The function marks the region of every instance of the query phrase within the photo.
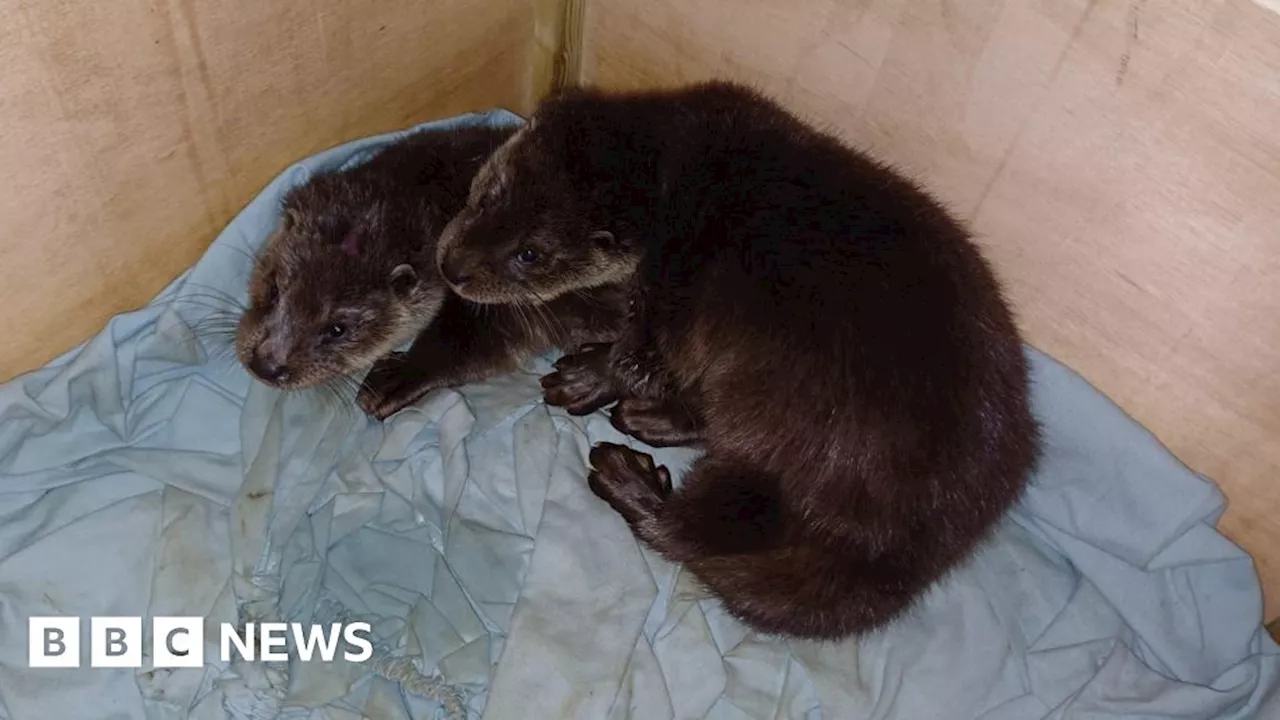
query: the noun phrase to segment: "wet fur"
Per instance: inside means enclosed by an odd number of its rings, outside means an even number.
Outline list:
[[[653,445],[699,444],[705,450],[676,489],[650,456],[607,442],[591,449],[590,487],[624,517],[639,538],[670,560],[684,563],[734,615],[760,631],[807,638],[839,638],[876,629],[900,616],[930,587],[974,552],[1022,492],[1038,457],[1039,428],[1029,409],[1027,369],[1020,336],[996,278],[961,224],[919,187],[887,167],[806,125],[763,96],[737,85],[712,83],[667,91],[610,94],[588,89],[568,91],[541,104],[526,131],[493,156],[473,187],[468,209],[451,223],[439,245],[439,260],[473,281],[453,285],[462,296],[484,302],[523,302],[616,278],[621,268],[635,267],[630,316],[619,340],[564,357],[545,382],[547,401],[582,414],[613,403],[614,426]],[[515,262],[526,246],[537,247],[542,264]]]
[[[514,132],[511,128],[469,128],[415,133],[381,150],[364,163],[348,169],[322,173],[286,194],[280,226],[257,257],[249,288],[250,305],[240,318],[235,349],[241,363],[263,383],[287,390],[309,388],[370,369],[356,399],[364,410],[381,419],[416,401],[432,389],[456,385],[508,370],[529,355],[557,346],[610,337],[587,327],[610,309],[607,288],[592,295],[582,294],[534,310],[513,306],[496,311],[464,301],[451,293],[436,272],[435,243],[446,224],[464,205],[472,179],[484,160]],[[412,338],[415,342],[405,354],[392,351]],[[345,328],[338,338],[328,332],[337,323]],[[271,374],[282,366],[289,370],[286,378]],[[617,326],[614,319],[598,321],[604,328]]]

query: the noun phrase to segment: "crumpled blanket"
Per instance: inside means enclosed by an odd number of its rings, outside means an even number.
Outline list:
[[[214,301],[242,297],[252,255],[273,227],[282,193],[317,170],[359,161],[396,133],[355,141],[300,161],[277,178],[223,231],[203,258],[145,307],[113,318],[97,336],[46,366],[0,386],[0,720],[418,719],[435,717],[648,719],[851,718],[1280,718],[1280,650],[1261,627],[1261,590],[1250,557],[1214,529],[1225,498],[1081,378],[1030,347],[1036,412],[1046,426],[1046,457],[1029,492],[982,553],[936,588],[902,621],[863,640],[818,644],[757,636],[730,619],[684,572],[637,545],[621,519],[588,491],[585,452],[597,440],[624,441],[601,415],[574,418],[541,402],[538,380],[550,358],[510,375],[434,394],[380,425],[347,403],[321,393],[281,394],[250,380],[231,355],[225,335],[206,332]],[[204,668],[153,668],[146,648],[142,668],[32,669],[27,664],[27,618],[45,615],[89,616],[201,616],[207,621]],[[368,662],[221,663],[217,641],[218,623],[369,621],[377,646]],[[492,111],[430,123],[520,123],[510,112]],[[678,475],[695,453],[681,448],[652,453]]]

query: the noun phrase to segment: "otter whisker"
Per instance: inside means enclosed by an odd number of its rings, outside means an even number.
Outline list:
[[[526,336],[531,339],[537,337],[535,325],[528,313],[525,303],[521,302],[517,302],[512,305],[515,309],[518,317],[525,330]]]
[[[355,378],[347,374],[337,374],[324,382],[323,386],[335,400],[339,401],[345,406],[351,404],[355,399],[360,387]]]
[[[235,325],[218,322],[211,323],[198,323],[189,327],[191,334],[201,340],[220,340],[234,345],[238,333]]]
[[[327,382],[315,387],[315,396],[319,401],[321,405],[333,410],[336,414],[347,409],[346,404],[340,394],[333,386]]]
[[[233,244],[223,246],[224,248],[232,250],[236,252],[247,259],[252,263],[257,262],[257,255],[244,248],[239,247]]]
[[[234,362],[238,365],[238,358],[236,358],[233,349],[229,346],[221,346],[213,349],[207,356],[207,361],[224,361],[229,363]]]
[[[242,313],[241,309],[233,309],[202,298],[188,298],[180,301],[175,301],[175,305],[180,303],[187,306],[205,309],[213,313],[219,313],[224,314],[221,316],[239,318]]]
[[[221,340],[229,343],[233,343],[236,336],[235,328],[231,326],[207,325],[198,325],[190,329],[192,333],[196,338],[203,340]]]
[[[228,345],[234,345],[235,334],[233,330],[229,329],[209,328],[204,328],[200,330],[193,332],[194,337],[202,341],[218,341]]]
[[[217,301],[238,309],[245,309],[246,304],[244,299],[219,288],[197,283],[191,283],[189,287],[193,290],[183,289],[178,299],[200,297]]]
[[[216,322],[226,324],[233,327],[239,324],[241,317],[239,314],[224,311],[214,310],[202,316],[195,324],[202,324]]]
[[[581,300],[586,304],[599,308],[610,309],[609,304],[584,289],[576,288],[570,288],[569,293]]]
[[[190,328],[192,334],[201,339],[224,339],[229,341],[233,341],[236,335],[237,326],[232,324],[227,324],[220,322],[213,322],[211,323],[198,323]]]
[[[239,317],[231,314],[222,314],[215,311],[203,316],[189,325],[193,328],[198,328],[202,327],[209,328],[215,327],[233,329],[239,326]]]
[[[558,345],[568,341],[572,334],[560,318],[546,307],[547,302],[541,296],[532,285],[523,281],[519,281],[524,289],[538,301],[534,303],[529,303],[530,307],[534,308],[544,320],[549,335],[553,335],[554,343]]]
[[[571,339],[573,334],[561,318],[544,304],[539,303],[533,306],[538,313],[543,317],[544,323],[552,329],[553,333],[553,344],[560,346],[566,343]]]
[[[544,307],[537,303],[528,303],[524,303],[537,323],[537,327],[554,342],[557,334],[556,328],[552,326],[553,320],[548,318]]]
[[[513,303],[511,306],[515,317],[517,321],[526,335],[530,333],[531,331],[523,310],[519,303]]]
[[[222,307],[203,305],[204,301],[200,301],[197,303],[191,303],[205,307],[209,307],[210,311],[201,316],[203,318],[218,318],[239,321],[243,313],[237,309],[230,309]]]
[[[230,327],[238,326],[242,319],[242,313],[202,304],[196,303],[192,306],[201,308],[205,311],[199,314],[188,324],[192,326],[214,324],[224,325]]]
[[[202,297],[222,301],[231,306],[242,307],[244,304],[243,300],[237,297],[216,288],[206,288],[196,285],[194,289],[184,289],[175,299],[180,300],[184,298],[195,297]]]
[[[202,348],[211,355],[233,359],[239,362],[239,358],[233,338],[225,335],[212,335],[210,336],[197,336],[197,340],[199,341]]]
[[[237,310],[218,307],[209,307],[209,311],[200,316],[199,320],[216,319],[238,322],[243,317],[243,313]]]
[[[323,384],[324,391],[329,399],[342,414],[349,414],[356,411],[356,400],[362,386],[361,382],[351,375],[341,374],[335,376]],[[374,396],[375,401],[382,402],[381,394],[370,389]]]
[[[215,334],[224,333],[230,335],[234,335],[237,328],[237,324],[221,319],[214,319],[207,322],[198,322],[188,327],[197,335],[211,333]]]
[[[349,402],[354,401],[359,391],[361,386],[354,378],[349,375],[338,375],[329,381],[329,386],[344,400]]]
[[[234,345],[228,342],[219,342],[217,343],[203,343],[206,351],[206,362],[215,361],[223,361],[239,363],[239,360],[234,350]]]
[[[220,287],[203,283],[193,281],[189,281],[185,284],[190,287],[197,288],[201,290],[231,298],[237,297],[230,291]]]

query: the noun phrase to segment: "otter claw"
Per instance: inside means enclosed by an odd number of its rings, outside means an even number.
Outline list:
[[[611,347],[611,343],[584,343],[571,352],[564,355],[554,362],[553,366],[557,371],[569,367],[575,367],[583,365],[588,359],[597,358],[598,354],[608,353]]]
[[[562,357],[555,363],[556,371],[541,378],[540,383],[544,391],[544,399],[547,404],[564,408],[573,415],[585,415],[598,410],[618,400],[617,393],[608,375],[608,345],[596,344],[591,346],[585,346],[583,351]]]
[[[657,400],[637,397],[629,397],[621,400],[611,412],[610,421],[614,428],[653,447],[676,447],[693,445],[701,442],[701,430],[698,420],[688,411],[679,405],[661,399]]]
[[[670,474],[666,467],[656,465],[651,456],[614,443],[601,442],[592,448],[589,454],[590,469],[588,476],[588,484],[593,493],[605,501],[629,523],[633,525],[652,518],[672,491]]]

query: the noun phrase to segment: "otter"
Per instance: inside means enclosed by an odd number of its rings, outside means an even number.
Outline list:
[[[510,305],[497,313],[451,294],[436,272],[435,243],[443,227],[465,204],[471,181],[484,160],[514,132],[514,128],[472,127],[412,132],[377,151],[367,161],[350,168],[321,172],[283,197],[280,225],[257,255],[249,284],[249,304],[238,320],[234,349],[240,362],[259,382],[283,390],[301,390],[339,381],[368,369],[356,397],[359,407],[376,419],[383,420],[436,388],[456,386],[514,369],[526,357],[560,345],[569,346],[614,337],[625,298],[621,289],[604,288],[559,299],[533,310]],[[406,353],[394,351],[413,339]]]
[[[590,344],[561,358],[543,381],[546,402],[583,415],[609,406],[616,429],[654,447],[687,446],[702,450],[677,488],[652,456],[619,444],[601,442],[589,450],[589,488],[621,515],[641,541],[672,562],[682,563],[740,621],[762,633],[819,640],[869,633],[897,619],[944,576],[972,556],[1022,493],[1039,459],[1041,429],[1029,406],[1028,368],[1019,329],[1000,283],[964,225],[914,180],[804,122],[764,94],[736,83],[713,82],[671,89],[615,92],[580,86],[540,102],[527,125],[491,156],[473,182],[467,206],[445,229],[438,245],[439,271],[457,295],[481,304],[541,301],[609,283],[629,283],[629,313],[616,341]]]

